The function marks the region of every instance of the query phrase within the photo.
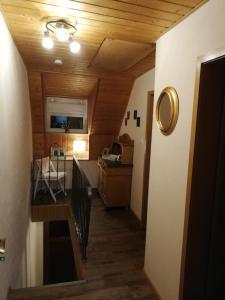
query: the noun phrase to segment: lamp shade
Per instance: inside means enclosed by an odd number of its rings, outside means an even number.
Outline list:
[[[42,42],[42,46],[47,49],[52,49],[54,45],[53,40],[52,40],[48,31],[47,30],[44,34],[44,36]]]
[[[60,42],[65,42],[69,39],[69,35],[70,36],[68,31],[62,24],[61,27],[57,28],[56,32],[56,36],[57,38]]]
[[[74,140],[73,143],[73,152],[78,153],[85,152],[86,144],[84,140]]]
[[[73,53],[78,53],[80,50],[80,44],[77,42],[76,41],[72,41],[70,44],[70,51]]]

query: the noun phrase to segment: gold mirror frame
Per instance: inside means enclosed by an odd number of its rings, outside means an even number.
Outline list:
[[[168,135],[172,132],[176,125],[178,117],[179,111],[179,101],[178,96],[176,90],[172,87],[165,87],[159,96],[156,108],[156,114],[157,124],[160,130],[164,135]],[[168,113],[170,114],[169,118],[170,118],[169,124],[168,126],[164,126],[161,121],[160,116],[160,106],[162,102],[164,95],[167,95],[169,99],[170,103],[170,110]]]

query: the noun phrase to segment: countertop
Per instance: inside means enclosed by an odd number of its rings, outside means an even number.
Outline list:
[[[99,159],[98,163],[100,164],[102,163],[106,165],[107,167],[114,168],[132,168],[133,166],[133,164],[128,164],[122,163],[119,161],[114,161],[106,159],[100,158]]]

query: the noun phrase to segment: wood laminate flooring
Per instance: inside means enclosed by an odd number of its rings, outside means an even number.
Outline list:
[[[85,264],[85,281],[70,283],[60,285],[24,290],[12,291],[10,299],[15,300],[25,300],[23,299],[42,300],[58,299],[65,300],[154,300],[153,293],[148,283],[143,271],[145,240],[145,232],[141,229],[139,224],[130,211],[125,209],[110,209],[106,210],[101,200],[96,196],[92,203],[91,220],[90,225],[89,242],[87,252],[87,260]]]
[[[95,197],[92,203],[91,220],[90,225],[89,242],[87,250],[87,261],[85,267],[85,277],[89,280],[94,280],[103,281],[103,288],[109,288],[125,286],[128,287],[131,297],[130,299],[152,299],[152,291],[148,284],[145,276],[143,272],[145,244],[145,231],[141,228],[139,223],[130,211],[125,209],[105,209],[105,207],[101,200],[97,197]]]

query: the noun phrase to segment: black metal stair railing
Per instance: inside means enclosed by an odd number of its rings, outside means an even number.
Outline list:
[[[86,176],[81,168],[78,160],[74,156],[73,161],[72,189],[71,202],[72,208],[75,219],[76,224],[76,228],[80,244],[82,257],[85,261],[87,256],[86,254],[86,250],[88,243],[89,230],[90,218],[91,207],[92,191],[90,184]]]

